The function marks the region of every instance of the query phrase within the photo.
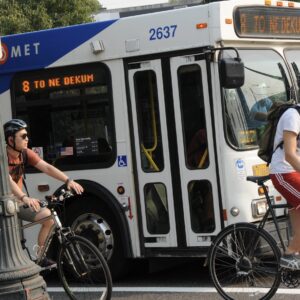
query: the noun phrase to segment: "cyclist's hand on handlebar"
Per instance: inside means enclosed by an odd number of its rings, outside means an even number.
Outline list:
[[[26,196],[26,197],[23,198],[23,201],[25,205],[29,207],[32,211],[34,211],[38,212],[40,209],[40,203],[38,199],[32,198]]]
[[[82,186],[78,183],[73,180],[69,180],[71,181],[68,181],[67,187],[69,190],[73,190],[77,193],[75,194],[82,194],[84,190]]]

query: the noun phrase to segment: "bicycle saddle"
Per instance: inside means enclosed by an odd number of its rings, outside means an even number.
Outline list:
[[[265,182],[270,179],[270,176],[268,175],[264,176],[247,176],[247,181],[249,181],[259,184],[257,185],[261,185]]]

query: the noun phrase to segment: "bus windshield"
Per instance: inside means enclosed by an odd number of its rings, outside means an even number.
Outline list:
[[[233,147],[241,150],[246,149],[256,148],[261,134],[267,122],[266,119],[268,110],[270,109],[274,101],[288,101],[291,97],[290,93],[291,85],[287,70],[284,62],[281,56],[276,52],[272,50],[254,49],[256,50],[239,50],[240,56],[244,64],[245,70],[245,82],[242,87],[235,89],[224,89],[225,115],[227,141]],[[234,57],[234,54],[227,51],[225,55]]]

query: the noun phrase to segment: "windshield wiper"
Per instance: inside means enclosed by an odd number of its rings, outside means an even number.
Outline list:
[[[295,74],[297,82],[298,87],[300,87],[300,75],[298,67],[296,63],[294,62],[291,63],[291,64]]]
[[[281,77],[277,76],[267,73],[253,69],[246,66],[243,67],[248,70],[258,74],[267,77],[274,79],[281,80]]]

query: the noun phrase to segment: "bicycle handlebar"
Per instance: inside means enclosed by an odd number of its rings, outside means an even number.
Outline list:
[[[50,204],[53,205],[61,203],[65,200],[69,198],[74,196],[74,193],[70,190],[61,189],[58,194],[57,196],[53,195],[47,195],[44,200],[39,200],[40,206],[41,208],[46,207]],[[22,206],[25,208],[29,208],[29,206],[25,204],[25,205]]]

